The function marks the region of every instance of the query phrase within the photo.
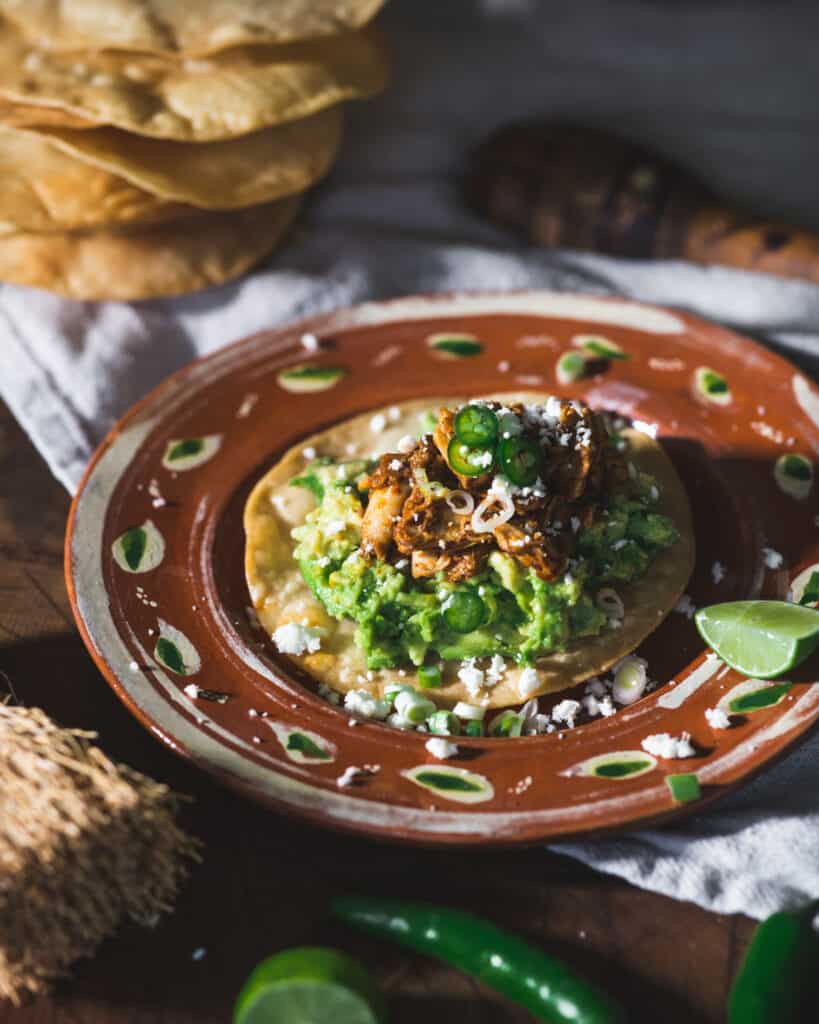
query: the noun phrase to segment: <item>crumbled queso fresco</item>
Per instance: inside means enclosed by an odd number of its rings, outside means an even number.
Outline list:
[[[580,702],[570,699],[564,699],[555,706],[552,711],[552,720],[558,723],[564,723],[570,728],[574,727],[575,720],[580,710],[581,706]]]
[[[272,639],[278,650],[281,653],[297,656],[307,653],[316,653],[321,647],[321,633],[319,629],[298,623],[289,623],[276,629],[272,635]]]
[[[529,697],[539,688],[540,682],[537,672],[534,668],[528,667],[522,670],[518,683],[518,687],[520,695],[524,700]]]
[[[776,570],[782,567],[784,563],[784,559],[781,553],[770,547],[762,547],[762,553],[764,562],[767,568],[772,570]]]
[[[729,715],[721,708],[709,708],[705,710],[705,716],[709,726],[713,729],[728,729],[731,725],[731,720]]]
[[[364,689],[349,690],[344,699],[345,709],[351,713],[367,718],[384,719],[388,716],[391,710],[390,702],[374,696]]]
[[[351,765],[345,769],[343,773],[336,779],[336,785],[341,788],[352,786],[367,774],[364,770],[356,766]]]
[[[453,757],[457,755],[459,751],[457,745],[443,738],[437,737],[433,737],[426,742],[425,747],[430,754],[438,759],[445,759]]]
[[[483,687],[485,679],[485,672],[476,666],[475,658],[464,660],[456,676],[465,685],[471,697],[477,697]]]
[[[473,703],[458,701],[452,712],[460,724],[453,733],[449,726],[434,725],[434,716],[438,711],[428,694],[405,682],[380,698],[362,687],[350,690],[343,697],[343,707],[351,716],[350,725],[361,719],[380,721],[393,728],[434,734],[426,744],[428,752],[441,759],[458,756],[459,751],[451,738],[462,732],[470,722],[485,722],[489,690],[504,678],[507,666],[503,658],[495,654],[482,669],[474,657],[461,662],[457,677],[466,687]],[[531,696],[541,685],[537,670],[531,667],[522,669],[517,687],[523,704],[518,710],[502,709],[486,721],[486,735],[506,736],[501,727],[504,718],[514,715],[520,724],[519,734],[525,736],[544,734],[575,728],[580,720],[611,716],[657,686],[657,682],[648,679],[646,661],[630,654],[614,665],[605,678],[593,677],[587,681],[584,693],[580,700],[566,698],[557,702],[550,712],[541,712],[537,698]],[[661,748],[666,752],[655,756],[676,757],[690,756],[695,752],[686,734],[677,739],[661,734],[645,739],[643,746],[652,753]],[[424,721],[411,720],[406,715],[407,706],[429,703],[429,715]],[[340,705],[342,696],[325,684],[318,687],[318,695],[332,704]],[[706,715],[714,728],[728,727],[718,724],[725,712],[710,708]],[[361,684],[376,682],[376,672],[358,677]],[[403,670],[398,675],[408,678]],[[629,680],[623,677],[629,671]]]
[[[383,432],[387,424],[387,418],[384,414],[380,413],[373,416],[370,421],[370,428],[373,433],[379,433]]]
[[[653,734],[642,740],[641,746],[648,753],[662,759],[677,759],[686,758],[696,755],[696,750],[690,741],[690,734],[683,732],[678,738],[666,733]]]

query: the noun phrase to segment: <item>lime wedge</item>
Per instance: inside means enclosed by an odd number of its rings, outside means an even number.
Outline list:
[[[386,1014],[380,990],[363,966],[349,956],[330,948],[304,947],[285,951],[270,957],[256,967],[241,990],[234,1009],[233,1024],[354,1024],[384,1024]]]
[[[765,679],[777,677],[805,660],[819,644],[819,610],[785,602],[760,600],[731,602],[702,608],[696,613],[695,622],[701,636],[718,656],[738,672],[751,677]]]

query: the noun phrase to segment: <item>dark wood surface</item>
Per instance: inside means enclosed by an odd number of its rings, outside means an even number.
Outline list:
[[[48,997],[17,1010],[0,1002],[0,1024],[220,1024],[229,1021],[231,1004],[246,975],[259,960],[278,949],[301,944],[332,944],[361,957],[385,986],[394,1023],[522,1024],[531,1018],[454,970],[427,959],[358,936],[327,919],[327,903],[331,893],[357,888],[393,896],[430,899],[483,913],[568,962],[621,998],[636,1024],[714,1024],[723,1020],[724,997],[754,926],[747,918],[712,915],[690,904],[644,892],[543,849],[508,852],[426,851],[381,845],[310,828],[273,815],[224,790],[166,750],[133,720],[102,681],[74,628],[62,579],[62,541],[69,500],[5,408],[0,405],[0,665],[22,703],[44,707],[61,724],[96,729],[100,745],[110,754],[194,797],[183,813],[184,826],[205,840],[205,857],[182,894],[175,912],[151,932],[126,926]],[[191,954],[203,947],[207,954],[197,961]]]

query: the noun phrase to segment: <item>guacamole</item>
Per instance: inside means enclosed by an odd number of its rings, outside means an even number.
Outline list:
[[[317,506],[291,534],[297,543],[293,553],[305,582],[332,617],[356,622],[355,644],[365,652],[368,668],[373,670],[420,664],[432,658],[461,660],[496,655],[527,666],[543,655],[563,650],[571,640],[622,626],[600,593],[632,582],[646,573],[654,556],[676,543],[680,535],[669,518],[655,510],[661,494],[656,481],[648,474],[635,472],[609,500],[591,526],[577,530],[574,553],[563,575],[549,581],[504,551],[492,550],[482,571],[465,580],[451,582],[442,571],[425,578],[412,578],[408,559],[389,560],[366,558],[361,554],[361,529],[368,496],[356,486],[375,465],[364,461],[332,462],[315,463],[292,483],[312,491]]]

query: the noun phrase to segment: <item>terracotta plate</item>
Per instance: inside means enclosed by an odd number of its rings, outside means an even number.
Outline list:
[[[317,697],[306,679],[297,678],[250,623],[243,571],[242,507],[253,484],[287,446],[343,417],[413,396],[523,389],[581,397],[656,430],[689,490],[695,518],[699,560],[687,594],[695,606],[743,597],[785,597],[797,576],[804,583],[819,555],[813,461],[819,449],[819,392],[789,364],[747,339],[688,315],[617,300],[546,293],[411,298],[363,306],[248,338],[174,375],[126,415],[94,456],[73,507],[67,541],[67,579],[79,627],[101,670],[127,706],[165,743],[231,785],[277,808],[344,829],[422,842],[497,843],[531,842],[670,818],[679,811],[663,778],[670,773],[697,772],[705,801],[746,779],[804,733],[819,715],[817,665],[803,667],[781,688],[745,681],[703,649],[688,613],[673,612],[641,648],[651,676],[665,684],[628,709],[560,733],[514,740],[459,740],[460,757],[436,762],[425,750],[424,737],[366,721],[351,729],[348,716]],[[631,358],[610,361],[597,375],[568,388],[558,386],[553,367],[559,354],[588,333],[616,342]],[[640,745],[650,733],[691,734],[699,756],[677,761],[650,759]],[[704,710],[739,700],[732,729],[711,730]],[[476,341],[459,358],[429,342],[436,335],[469,335]],[[337,784],[349,766],[373,768],[351,787]],[[601,756],[621,766],[593,774]],[[334,372],[281,373],[303,365]]]

